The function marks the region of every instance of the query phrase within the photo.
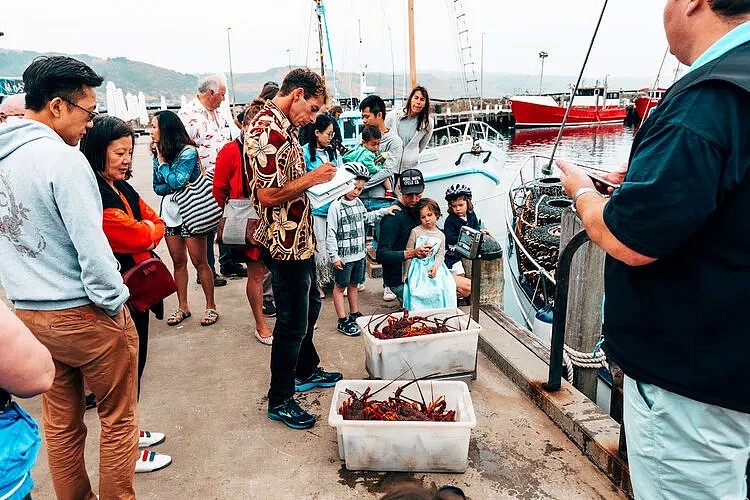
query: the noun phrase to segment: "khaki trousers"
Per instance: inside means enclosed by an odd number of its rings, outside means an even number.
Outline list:
[[[92,305],[53,311],[16,310],[17,315],[51,353],[55,364],[56,374],[52,388],[42,396],[42,404],[45,440],[49,468],[57,498],[63,500],[95,500],[84,462],[85,442],[87,431],[83,418],[85,410],[83,384],[84,377],[97,399],[97,409],[101,424],[100,449],[99,495],[102,500],[119,499],[134,499],[134,471],[138,448],[136,399],[138,343],[137,333],[129,312],[125,307],[125,327],[120,326],[102,310]]]

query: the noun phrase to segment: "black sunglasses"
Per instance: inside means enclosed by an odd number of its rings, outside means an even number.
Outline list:
[[[61,100],[62,100],[71,105],[83,111],[88,115],[89,119],[89,121],[93,121],[99,114],[98,112],[94,111],[87,110],[87,109],[73,102],[69,99],[65,97],[61,96],[60,95]]]

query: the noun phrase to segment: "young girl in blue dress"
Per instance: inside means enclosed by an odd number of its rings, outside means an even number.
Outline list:
[[[411,232],[406,248],[411,249],[426,245],[431,247],[430,254],[424,258],[412,258],[406,262],[405,271],[405,284],[403,298],[403,306],[410,311],[451,307],[457,307],[456,284],[444,262],[445,252],[445,236],[436,224],[441,214],[437,201],[424,197],[415,208],[419,211],[420,225],[414,228]]]

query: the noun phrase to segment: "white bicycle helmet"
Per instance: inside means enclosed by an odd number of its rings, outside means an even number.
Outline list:
[[[445,197],[446,201],[450,201],[460,196],[472,197],[472,193],[470,188],[464,184],[454,184],[447,189],[445,193]]]
[[[344,164],[344,168],[351,173],[357,178],[361,178],[367,180],[371,179],[371,174],[365,165],[360,162],[348,162]]]

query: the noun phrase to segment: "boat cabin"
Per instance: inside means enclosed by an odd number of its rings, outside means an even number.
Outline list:
[[[16,77],[0,77],[0,103],[4,100],[5,97],[15,94],[24,92],[24,88],[23,79]]]

